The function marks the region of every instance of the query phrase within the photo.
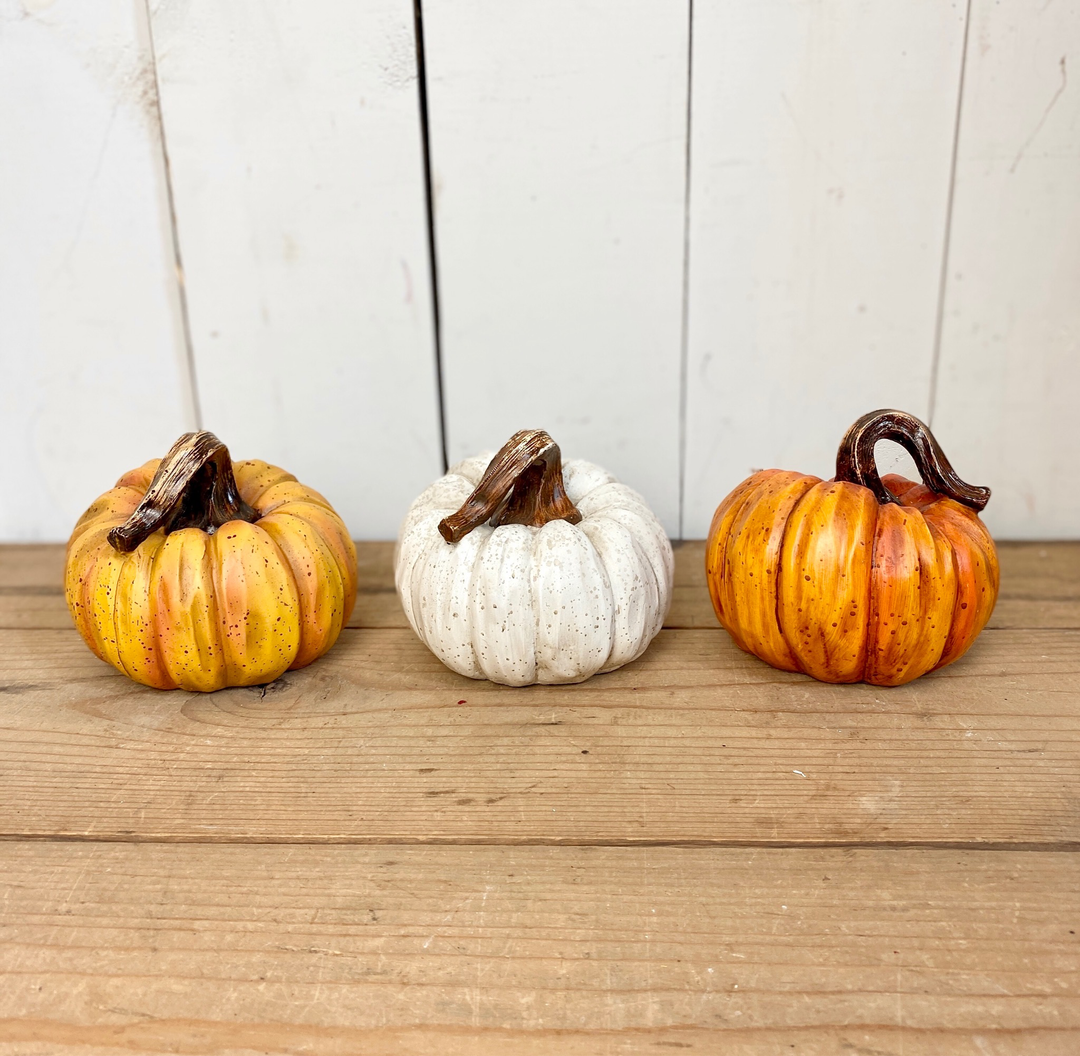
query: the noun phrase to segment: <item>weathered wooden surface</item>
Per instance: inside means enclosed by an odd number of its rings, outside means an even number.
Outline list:
[[[348,630],[324,660],[266,687],[226,690],[211,696],[146,691],[95,658],[71,631],[0,631],[0,677],[8,704],[0,744],[0,834],[111,839],[524,842],[893,843],[1080,845],[1074,778],[1080,767],[1080,631],[987,631],[961,663],[900,688],[830,686],[770,668],[736,648],[721,630],[664,630],[641,661],[579,685],[514,689],[464,678],[444,668],[408,630]]]
[[[593,848],[383,848],[108,846],[53,843],[8,845],[1,884],[5,924],[0,963],[0,1052],[98,1052],[115,1048],[150,1052],[501,1053],[638,1053],[672,1049],[700,1053],[1042,1054],[1071,1054],[1079,1041],[1080,898],[1074,855],[922,851]]]
[[[997,544],[1002,570],[1002,591],[989,626],[996,629],[1080,629],[1080,542],[1052,542],[1033,544],[1004,542]],[[41,628],[66,629],[72,626],[62,594],[63,546],[56,544],[33,544],[0,547],[0,628]],[[363,543],[359,548],[359,595],[349,626],[371,628],[408,627],[395,593],[392,566],[393,542]],[[667,628],[717,628],[703,576],[704,545],[700,540],[675,544],[676,574],[673,603],[665,624]]]
[[[0,1056],[148,1053],[635,1054],[674,1048],[705,1054],[844,1056],[1070,1056],[1080,1048],[1080,823],[1075,776],[1080,769],[1080,544],[1002,545],[1003,593],[995,622],[961,663],[904,687],[828,686],[771,669],[735,648],[713,619],[700,577],[701,543],[679,546],[673,623],[639,662],[578,686],[509,689],[452,675],[400,623],[387,544],[360,545],[362,593],[356,623],[325,659],[272,685],[203,696],[139,688],[93,657],[65,621],[59,546],[0,549]]]

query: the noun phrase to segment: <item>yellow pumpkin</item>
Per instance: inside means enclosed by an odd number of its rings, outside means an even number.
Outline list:
[[[77,523],[67,546],[65,581],[67,601],[77,629],[95,654],[138,682],[157,688],[203,691],[270,682],[289,669],[306,666],[331,648],[354,605],[357,579],[356,551],[344,523],[321,495],[281,469],[256,459],[232,464],[226,447],[210,432],[183,435],[162,460],[154,459],[122,476],[115,487],[94,502]]]
[[[794,472],[767,469],[751,476],[726,497],[714,514],[706,550],[706,576],[716,615],[738,645],[779,669],[804,672],[822,681],[899,685],[961,657],[990,618],[998,593],[999,569],[993,540],[977,514],[989,499],[989,489],[967,485],[957,476],[927,427],[912,415],[884,409],[863,416],[848,430],[838,452],[836,477],[830,481]],[[893,474],[880,479],[874,460],[874,444],[881,439],[894,439],[911,452],[926,485],[919,485]]]

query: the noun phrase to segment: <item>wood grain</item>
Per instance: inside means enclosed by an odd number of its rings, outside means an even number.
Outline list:
[[[1080,1044],[1078,818],[1074,776],[1080,763],[1080,629],[989,629],[960,664],[896,690],[832,686],[775,671],[736,649],[713,620],[700,580],[701,543],[678,547],[676,618],[704,626],[664,630],[642,661],[578,686],[509,689],[452,675],[405,628],[350,627],[328,657],[269,686],[200,695],[148,691],[96,660],[69,627],[27,629],[33,600],[59,602],[60,547],[0,548],[0,595],[17,625],[0,631],[0,1055],[99,1056],[116,1051],[250,1056],[251,1052],[474,1056],[641,1054],[662,1049],[755,1056],[791,1051],[810,1056],[1072,1056]],[[1002,546],[1006,590],[1040,616],[1056,604],[1075,612],[1078,544]],[[399,620],[390,572],[391,543],[360,546],[363,623]]]
[[[997,543],[1002,572],[1002,590],[989,627],[1001,629],[1010,628],[1080,629],[1080,542]],[[71,624],[62,592],[63,546],[56,544],[0,545],[0,628],[67,629]],[[349,626],[371,628],[404,628],[408,626],[395,593],[392,565],[393,542],[364,542],[358,544],[359,594]],[[704,543],[696,541],[675,544],[676,574],[672,606],[664,626],[671,628],[719,629],[704,582]]]
[[[600,848],[357,848],[47,844],[5,846],[0,948],[0,1053],[89,1053],[101,1052],[442,1054],[643,1053],[668,1049],[699,1053],[909,1056],[1067,1056],[1080,1044],[1080,901],[1075,854],[935,851]]]
[[[0,834],[17,837],[60,835],[89,839],[394,841],[590,843],[680,842],[789,844],[884,843],[1062,846],[1080,841],[1074,777],[1080,762],[1080,631],[986,631],[963,661],[902,687],[832,686],[772,669],[736,648],[720,630],[664,630],[641,661],[576,686],[511,688],[463,678],[443,667],[409,630],[347,630],[327,657],[270,685],[204,695],[148,691],[94,658],[73,631],[0,631]]]

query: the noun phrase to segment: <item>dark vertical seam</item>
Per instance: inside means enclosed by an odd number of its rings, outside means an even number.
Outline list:
[[[185,274],[182,260],[170,160],[167,147],[161,100],[161,92],[149,0],[144,0],[144,7],[151,64],[154,76],[154,94],[156,114],[163,161],[175,273],[177,282],[187,370],[196,430],[201,430],[203,425],[186,288]]]
[[[681,320],[679,398],[678,539],[684,538],[687,443],[688,362],[689,282],[690,272],[690,237],[692,109],[693,87],[693,39],[694,9],[693,0],[688,0],[687,90],[686,95],[684,205]]]
[[[946,208],[945,227],[939,283],[938,298],[931,369],[927,424],[932,428],[936,408],[947,283],[951,244],[951,236],[960,133],[961,127],[971,13],[971,0],[967,0],[952,150]]]
[[[442,336],[435,224],[435,204],[434,200],[425,51],[421,0],[413,0],[414,31],[417,71],[420,123],[423,157],[430,279],[431,283],[437,399],[442,468],[444,474],[448,469],[449,464],[443,369]]]

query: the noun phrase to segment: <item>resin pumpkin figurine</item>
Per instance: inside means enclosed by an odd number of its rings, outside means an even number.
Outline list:
[[[861,417],[840,444],[834,480],[777,470],[764,470],[748,478],[723,501],[713,517],[706,550],[706,577],[717,617],[740,647],[782,670],[804,672],[822,681],[899,685],[960,658],[984,627],[994,607],[1000,581],[993,539],[977,514],[989,500],[989,490],[961,482],[927,427],[909,413],[881,409]],[[894,439],[912,454],[924,481],[921,485],[892,474],[879,478],[874,459],[875,442]]]
[[[356,551],[344,524],[323,497],[281,469],[258,460],[231,463],[226,447],[210,432],[183,435],[165,456],[126,474],[84,513],[68,542],[65,578],[67,601],[79,632],[95,654],[138,682],[158,688],[205,691],[270,682],[289,669],[306,666],[332,647],[354,604],[357,578]]]
[[[406,616],[419,637],[448,666],[460,674],[514,686],[578,682],[637,659],[660,629],[672,598],[673,554],[664,530],[638,494],[595,465],[574,459],[562,464],[559,448],[545,431],[529,430],[516,433],[494,458],[479,456],[459,463],[415,500],[404,521],[395,558],[396,583]]]

